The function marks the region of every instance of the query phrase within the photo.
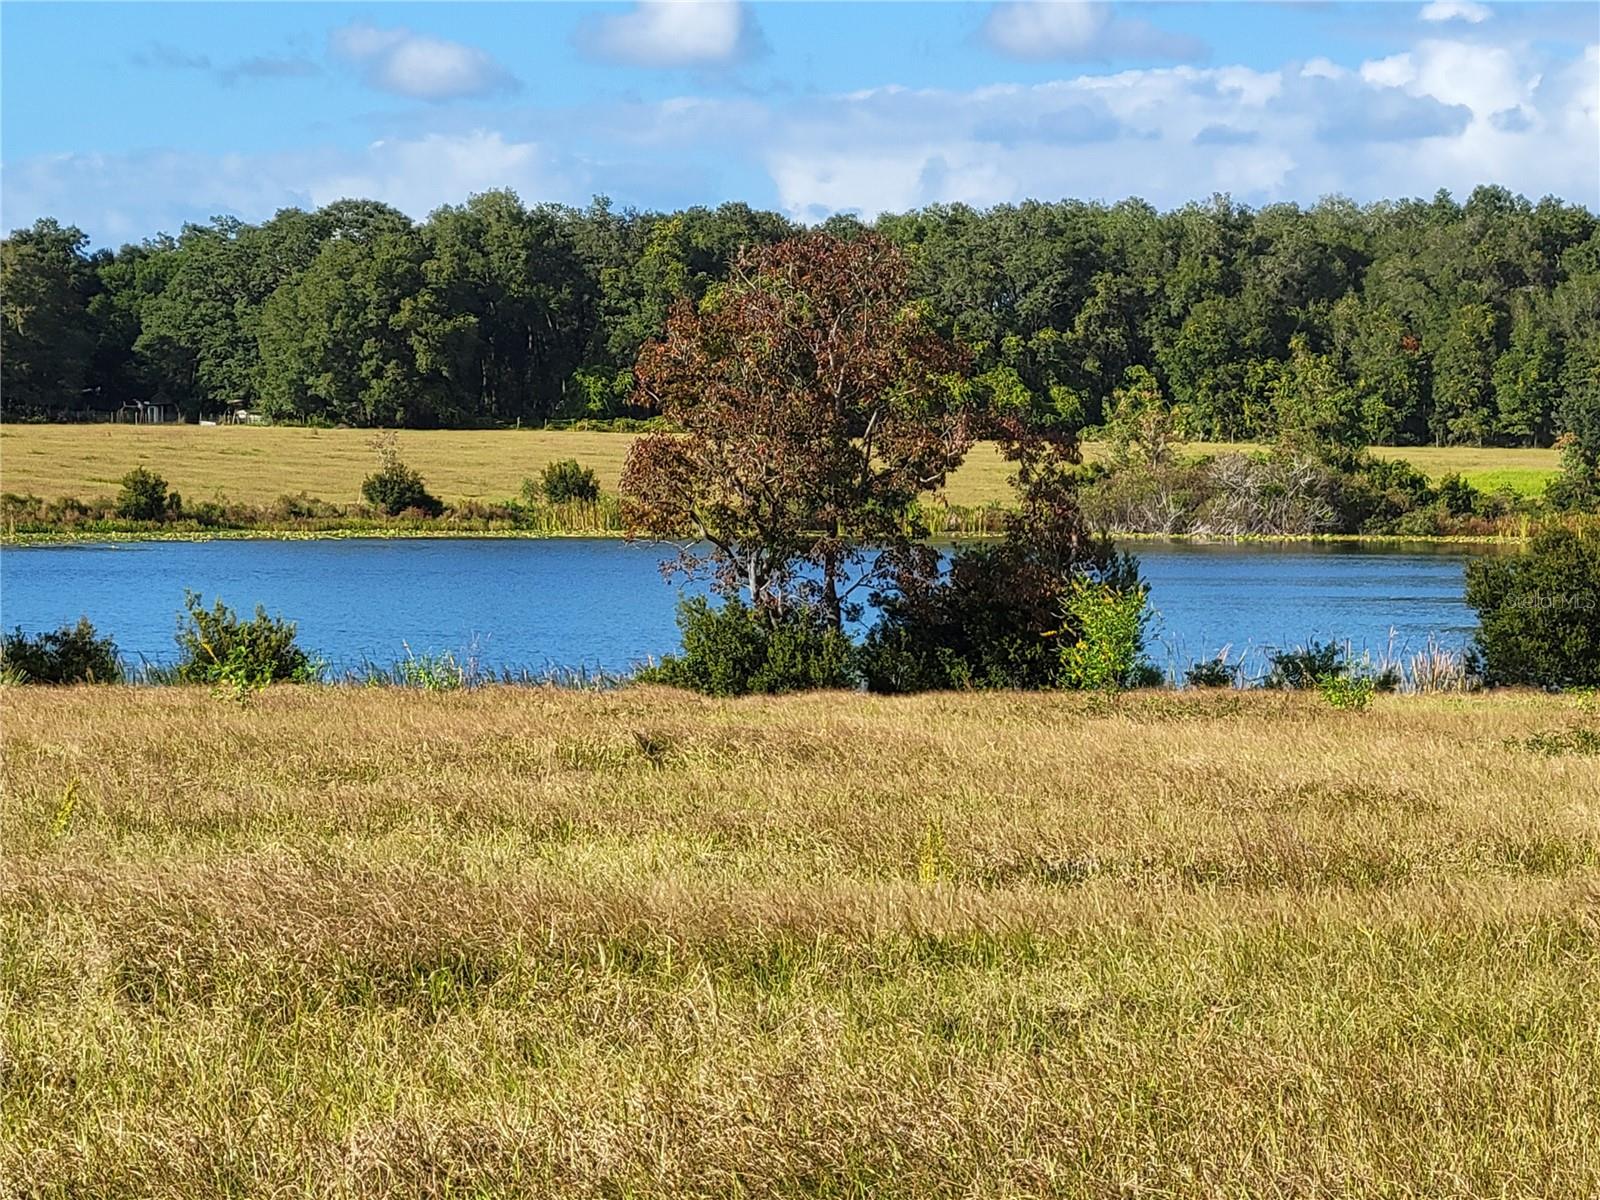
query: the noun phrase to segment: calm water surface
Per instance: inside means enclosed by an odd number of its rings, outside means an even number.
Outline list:
[[[34,632],[86,616],[133,660],[166,661],[174,656],[173,634],[186,587],[249,612],[258,604],[299,623],[302,642],[338,666],[393,662],[407,651],[473,653],[485,666],[541,669],[554,666],[617,670],[675,648],[674,603],[680,589],[662,580],[660,551],[611,539],[501,540],[480,539],[356,540],[171,542],[7,549],[0,552],[0,624]],[[1466,643],[1475,621],[1462,600],[1465,561],[1480,549],[1459,546],[1369,547],[1346,545],[1213,545],[1131,543],[1152,590],[1152,659],[1164,666],[1210,656],[1226,644],[1237,653],[1334,637],[1374,651],[1420,649],[1431,636],[1453,647]]]

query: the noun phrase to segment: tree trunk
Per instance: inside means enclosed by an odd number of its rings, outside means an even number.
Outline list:
[[[829,554],[824,563],[824,583],[822,601],[824,612],[832,628],[837,631],[842,631],[842,603],[838,591],[838,569],[835,555]]]

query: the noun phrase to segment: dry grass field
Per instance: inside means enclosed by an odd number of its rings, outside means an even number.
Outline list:
[[[0,490],[52,498],[75,496],[86,499],[116,491],[118,478],[137,464],[160,472],[189,501],[222,498],[255,505],[302,492],[333,502],[354,502],[375,461],[369,431],[236,426],[0,425]],[[423,474],[433,492],[449,502],[470,498],[496,502],[516,495],[522,480],[557,458],[574,458],[595,469],[604,489],[615,490],[632,434],[500,430],[496,431],[405,431],[398,434],[401,454]],[[1529,494],[1539,493],[1558,468],[1557,454],[1550,450],[1419,447],[1378,452],[1404,458],[1435,477],[1454,471],[1491,491],[1503,486]],[[978,446],[947,489],[952,504],[971,506],[1010,500],[1009,468],[990,445]],[[1102,449],[1091,443],[1085,452],[1092,460]],[[1214,452],[1230,446],[1195,447]]]
[[[1592,704],[1548,696],[1381,697],[1371,712],[1339,715],[1303,694],[808,697],[723,703],[641,688],[599,694],[498,688],[452,693],[284,687],[241,706],[197,689],[5,689],[0,864],[0,1195],[61,1197],[364,1196],[1585,1197],[1600,1195],[1600,762],[1580,739],[1527,739],[1596,725]]]

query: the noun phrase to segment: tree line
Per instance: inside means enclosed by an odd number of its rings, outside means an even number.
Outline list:
[[[1600,220],[1583,206],[1481,186],[1463,204],[1442,191],[1432,199],[1249,208],[1221,196],[1164,213],[1141,201],[1026,203],[983,210],[945,204],[864,222],[837,216],[824,229],[847,240],[872,230],[906,254],[912,294],[936,328],[970,354],[974,381],[997,402],[1052,408],[1064,422],[1092,429],[1112,420],[1119,392],[1146,389],[1177,415],[1184,436],[1214,440],[1274,439],[1288,423],[1353,443],[1549,445],[1600,405]],[[639,416],[633,370],[640,348],[660,337],[678,300],[701,301],[724,286],[739,249],[773,245],[800,232],[786,217],[737,204],[667,213],[620,210],[601,197],[585,208],[523,203],[510,191],[492,191],[438,210],[420,224],[381,202],[345,199],[312,212],[286,208],[259,225],[222,217],[114,250],[92,248],[81,230],[44,218],[0,244],[0,382],[7,419],[70,419],[142,400],[176,405],[188,420],[244,409],[276,421],[381,426],[466,426]]]

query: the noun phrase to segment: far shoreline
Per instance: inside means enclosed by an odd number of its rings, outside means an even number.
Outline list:
[[[625,533],[613,531],[559,531],[516,529],[439,530],[406,528],[390,529],[356,527],[313,530],[270,528],[245,529],[154,530],[0,533],[0,549],[55,548],[96,545],[241,541],[286,542],[363,540],[500,540],[559,541],[588,540],[613,542],[629,540]],[[1522,547],[1532,540],[1532,531],[1525,535],[1493,534],[1415,535],[1344,533],[1251,535],[1168,534],[1106,531],[1106,536],[1119,543],[1204,545],[1208,546],[1261,545],[1370,544],[1390,547],[1417,546],[1483,546]],[[954,544],[998,540],[999,533],[957,533],[926,538],[929,544]]]

